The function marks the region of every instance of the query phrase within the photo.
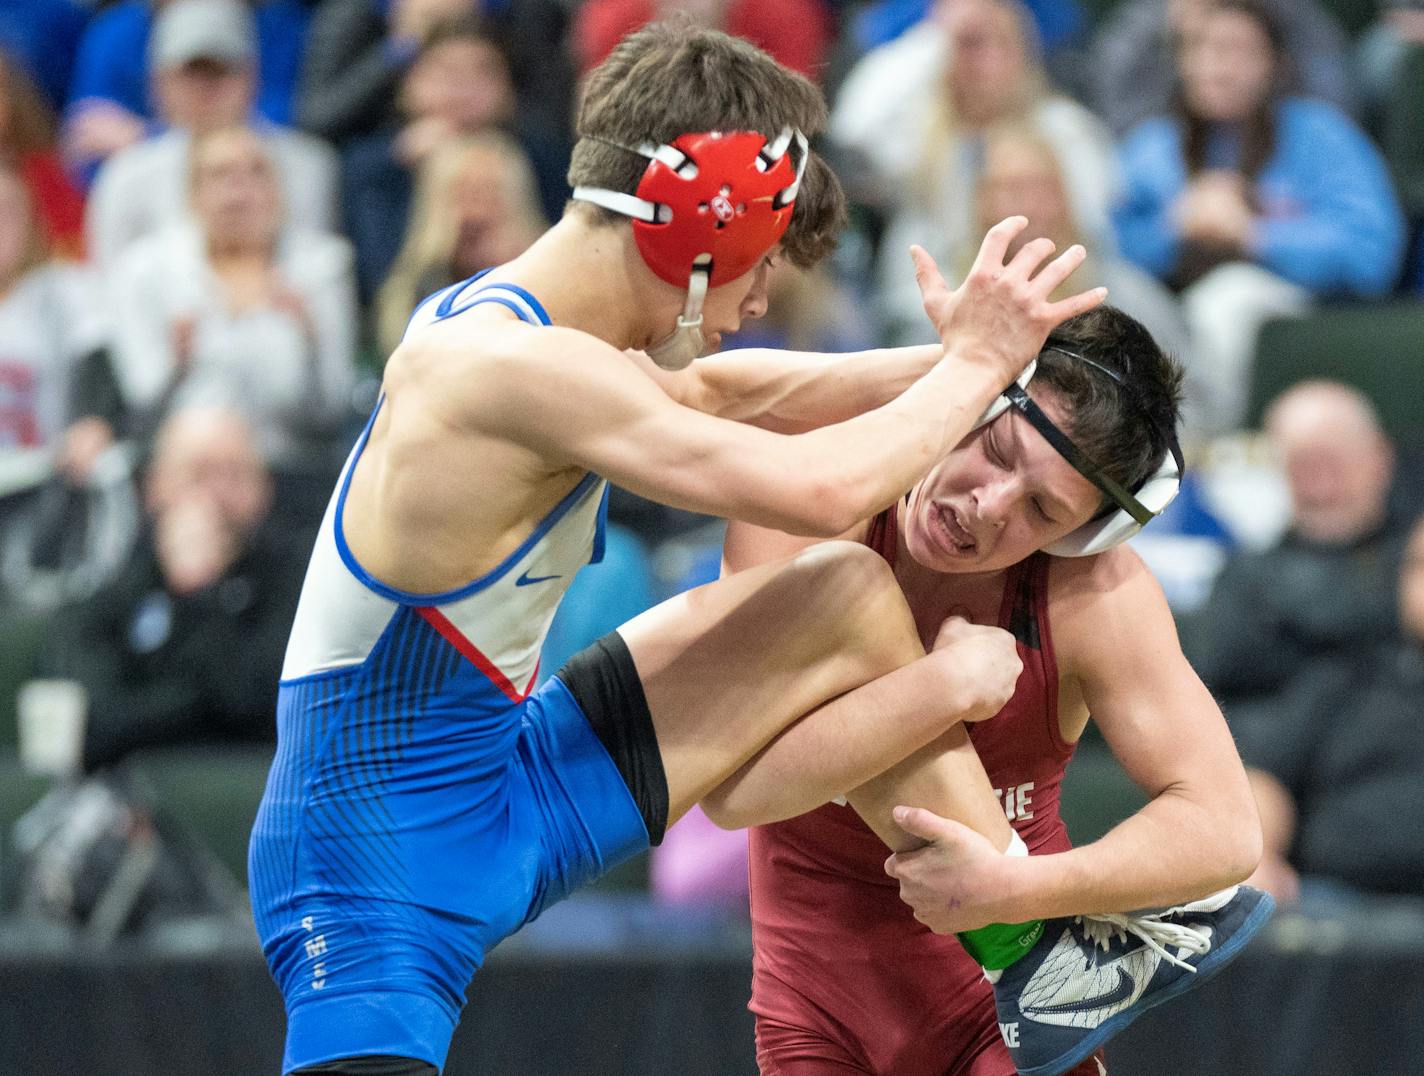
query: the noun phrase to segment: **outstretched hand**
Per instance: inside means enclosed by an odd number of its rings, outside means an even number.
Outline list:
[[[924,308],[949,353],[971,363],[989,366],[1004,384],[1015,379],[1038,353],[1050,332],[1065,320],[1098,306],[1106,296],[1106,288],[1094,288],[1053,303],[1049,298],[1087,257],[1083,247],[1075,245],[1045,264],[1056,248],[1052,241],[1042,237],[1028,242],[1006,263],[1010,243],[1029,225],[1026,217],[1018,216],[1001,221],[988,231],[969,274],[957,289],[950,290],[931,256],[922,247],[911,247]]]
[[[902,806],[894,808],[893,819],[904,831],[929,843],[919,848],[890,855],[885,864],[886,873],[900,882],[900,898],[913,909],[915,918],[937,933],[948,934],[974,929],[992,922],[1013,922],[1019,918],[1005,898],[1013,891],[1008,882],[1016,861],[996,850],[989,840],[968,827],[920,808]]]

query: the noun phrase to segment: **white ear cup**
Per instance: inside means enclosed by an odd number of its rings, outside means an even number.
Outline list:
[[[1128,540],[1143,528],[1126,510],[1118,509],[1110,515],[1084,525],[1044,549],[1048,554],[1065,557],[1080,557],[1094,555]],[[1135,494],[1137,500],[1155,516],[1161,513],[1180,491],[1181,473],[1172,452],[1168,452],[1162,464]]]
[[[976,422],[971,431],[976,430],[988,424],[1001,415],[1010,405],[1009,397],[1001,393],[990,404]],[[1020,388],[1025,389],[1036,371],[1037,361],[1036,356],[1025,368],[1015,381]]]

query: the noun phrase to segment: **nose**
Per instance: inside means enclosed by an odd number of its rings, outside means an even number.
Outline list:
[[[973,494],[973,499],[976,516],[979,522],[994,530],[1002,529],[1006,524],[1013,506],[1020,495],[1019,482],[1014,475],[1006,475],[1001,478],[981,485]]]
[[[769,272],[764,265],[756,270],[752,285],[742,303],[739,312],[742,319],[758,319],[765,315],[769,306],[768,293],[768,284]]]

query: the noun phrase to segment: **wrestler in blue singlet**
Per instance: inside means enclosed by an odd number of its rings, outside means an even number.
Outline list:
[[[254,916],[270,968],[285,997],[289,1023],[283,1072],[339,1058],[388,1055],[443,1065],[468,984],[490,948],[578,886],[649,845],[649,823],[613,758],[561,673],[531,695],[539,649],[559,601],[580,566],[601,559],[607,483],[589,473],[498,567],[458,589],[436,594],[410,594],[382,584],[363,569],[344,540],[342,514],[350,479],[376,418],[373,414],[344,468],[315,544],[286,657],[278,700],[278,748],[250,845],[249,870]],[[504,304],[531,325],[551,323],[541,305],[524,289],[475,278],[435,294],[417,309],[407,334],[485,303]]]

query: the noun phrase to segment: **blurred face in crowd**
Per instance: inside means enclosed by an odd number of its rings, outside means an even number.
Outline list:
[[[476,36],[461,36],[438,41],[423,52],[407,76],[403,93],[406,112],[414,118],[439,118],[462,131],[477,131],[505,121],[513,115],[515,98],[509,70],[502,54],[492,43]]]
[[[270,502],[271,490],[269,474],[257,452],[251,430],[239,415],[216,408],[198,408],[179,412],[166,422],[158,437],[146,489],[149,510],[155,517],[195,499],[204,499],[217,509],[223,524],[238,534],[250,534],[266,515]]]
[[[1196,30],[1186,38],[1179,55],[1185,101],[1192,112],[1205,120],[1216,122],[1234,122],[1246,118],[1266,101],[1276,73],[1276,57],[1265,27],[1245,13],[1233,9],[1207,12]]]
[[[991,137],[986,147],[985,163],[979,186],[978,211],[981,231],[986,231],[1000,220],[1018,214],[1028,217],[1029,225],[1014,241],[1009,252],[1010,258],[1032,238],[1047,237],[1062,247],[1071,242],[1074,231],[1072,216],[1057,163],[1047,146],[1017,131]]]
[[[252,68],[215,59],[195,59],[183,64],[154,72],[154,85],[159,115],[169,125],[185,129],[197,134],[245,122],[251,111],[255,89]]]
[[[191,201],[194,214],[202,227],[212,249],[251,251],[266,250],[275,241],[280,222],[280,191],[273,164],[256,134],[247,128],[231,128],[209,135],[194,144],[191,165]]]
[[[1400,579],[1400,596],[1401,622],[1405,635],[1424,643],[1424,519],[1414,526],[1407,548]]]
[[[1351,388],[1327,382],[1309,382],[1287,391],[1272,405],[1266,417],[1266,431],[1283,464],[1292,496],[1295,530],[1307,539],[1328,544],[1345,544],[1368,534],[1383,521],[1393,470],[1393,454],[1368,403]]]
[[[502,159],[498,146],[475,146],[465,152],[459,169],[452,179],[449,193],[451,210],[457,234],[453,257],[454,267],[462,272],[472,273],[516,258],[536,237],[524,223],[515,201],[510,165]]]
[[[1028,69],[1027,48],[1018,18],[1011,9],[988,0],[959,0],[946,15],[950,55],[948,78],[951,97],[959,120],[972,125],[986,124],[1009,113],[1020,101]]]
[[[1181,37],[1190,36],[1199,26],[1202,19],[1211,7],[1212,0],[1169,0],[1168,9],[1168,23],[1172,33]]]
[[[21,274],[30,255],[33,241],[33,224],[28,193],[18,177],[7,169],[0,168],[0,293],[6,291]]]

